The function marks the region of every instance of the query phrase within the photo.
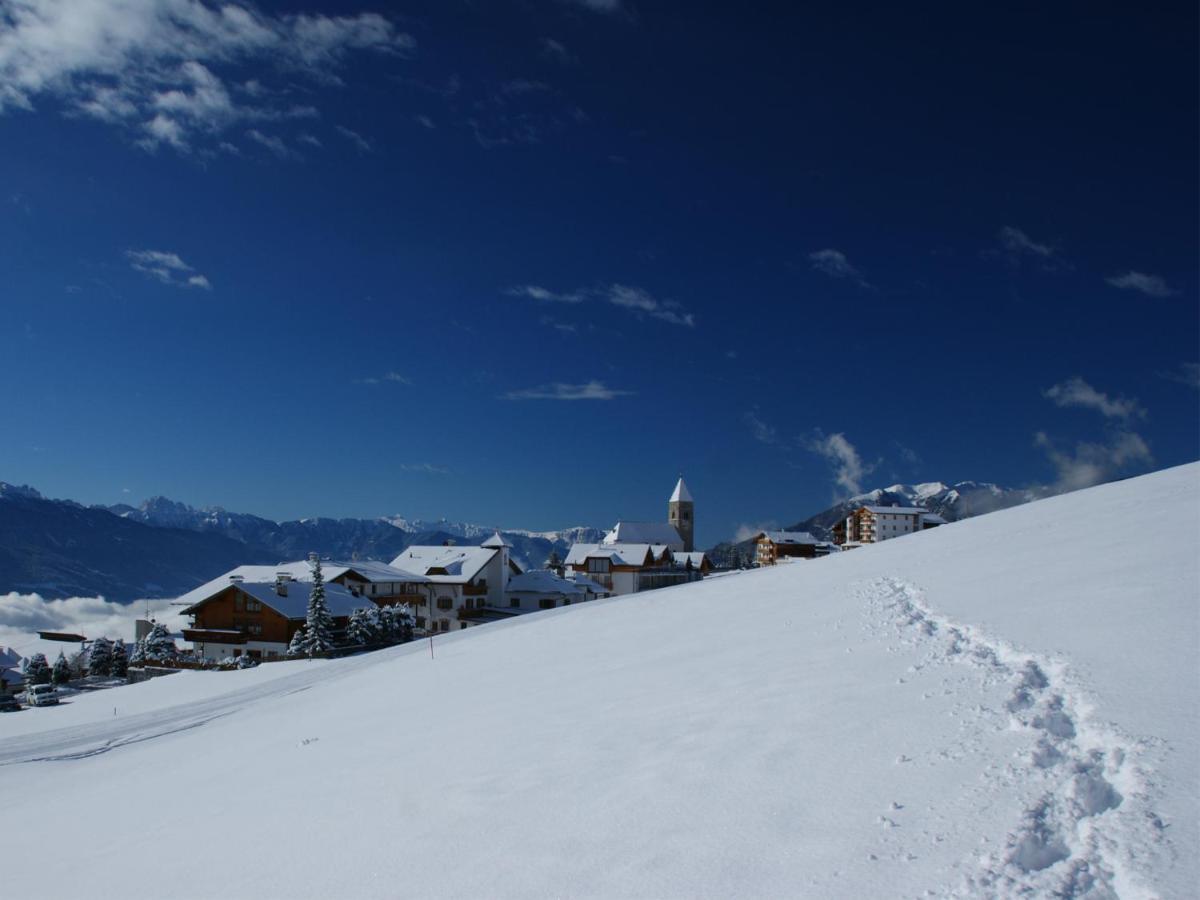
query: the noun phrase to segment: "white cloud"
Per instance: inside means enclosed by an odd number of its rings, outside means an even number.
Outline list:
[[[266,134],[256,129],[251,129],[246,132],[246,137],[264,147],[281,159],[288,159],[294,156],[293,152],[280,137]]]
[[[1200,363],[1190,363],[1186,362],[1181,364],[1175,372],[1165,372],[1159,373],[1161,377],[1186,385],[1194,389],[1200,390]]]
[[[622,0],[563,0],[563,2],[582,7],[598,13],[612,14],[621,11],[622,7]]]
[[[639,312],[669,323],[694,328],[695,322],[692,314],[684,312],[678,303],[670,300],[660,301],[655,298],[647,291],[639,287],[617,284],[613,284],[606,289],[604,293],[608,301],[614,305]]]
[[[397,467],[402,471],[412,473],[442,475],[449,475],[451,470],[447,467],[426,462],[425,463],[407,464],[401,464]]]
[[[826,436],[819,432],[813,437],[803,443],[807,449],[822,456],[834,466],[834,483],[849,494],[858,494],[863,492],[862,480],[875,469],[877,464],[865,464],[856,448],[842,433],[836,433]]]
[[[1169,286],[1161,276],[1134,271],[1130,271],[1122,275],[1109,277],[1105,279],[1108,284],[1119,289],[1134,290],[1151,297],[1162,298],[1175,295],[1177,291]]]
[[[770,520],[758,523],[743,523],[738,526],[734,535],[733,540],[735,543],[739,543],[750,540],[762,532],[778,529],[778,523],[774,520]]]
[[[101,636],[132,642],[135,620],[144,617],[148,608],[151,616],[166,620],[169,627],[173,627],[172,618],[178,618],[168,599],[141,601],[128,605],[111,602],[101,597],[46,599],[37,594],[0,593],[0,645],[11,646],[24,657],[36,652],[54,653],[61,647],[68,656],[79,647],[72,644],[52,644],[38,639],[37,631],[61,631],[81,634],[90,639]]]
[[[284,103],[287,90],[270,91],[257,80],[245,83],[244,94],[259,102],[248,106],[233,99],[220,72],[253,63],[279,75],[282,85],[299,75],[322,83],[337,84],[336,70],[351,52],[405,53],[416,45],[412,37],[398,31],[390,21],[374,12],[340,16],[300,13],[274,15],[232,2],[219,5],[208,0],[5,0],[0,20],[0,113],[14,109],[31,110],[44,99],[56,100],[67,114],[85,116],[130,129],[144,148],[168,145],[182,151],[240,121],[274,120],[315,115],[316,109]]]
[[[407,386],[412,384],[411,380],[400,373],[393,371],[389,371],[383,375],[378,377],[369,377],[358,379],[356,383],[368,385],[376,385],[384,383],[394,383]]]
[[[1005,226],[998,232],[998,237],[1005,250],[1013,257],[1018,257],[1023,254],[1031,255],[1047,261],[1056,255],[1053,247],[1047,244],[1035,242],[1025,232],[1018,228],[1010,226]]]
[[[623,396],[631,396],[633,392],[609,388],[601,382],[594,380],[583,384],[554,383],[510,392],[503,395],[501,399],[512,400],[537,400],[541,399],[558,400],[610,400]]]
[[[743,415],[743,420],[749,428],[755,440],[765,444],[772,445],[778,443],[777,433],[776,429],[768,424],[759,417],[756,411],[748,411]]]
[[[130,250],[125,253],[133,269],[164,284],[187,288],[197,288],[211,291],[211,284],[205,276],[197,272],[175,253],[155,250]]]
[[[1045,452],[1057,472],[1057,479],[1054,489],[1061,491],[1073,491],[1109,481],[1128,468],[1136,466],[1150,466],[1153,462],[1153,457],[1146,442],[1140,435],[1127,431],[1120,431],[1113,435],[1104,443],[1079,442],[1073,452],[1059,450],[1044,432],[1039,432],[1035,435],[1034,444]]]
[[[832,278],[851,280],[863,287],[870,286],[860,271],[850,264],[846,256],[840,251],[831,248],[827,248],[808,254],[813,268]]]
[[[557,293],[537,285],[522,285],[509,288],[504,293],[510,296],[523,297],[543,302],[558,302],[576,304],[583,302],[584,298],[584,293],[580,291],[565,293]]]
[[[360,152],[369,153],[373,151],[373,147],[371,143],[360,134],[350,129],[340,125],[335,126],[336,131],[351,141]]]
[[[1111,398],[1106,394],[1097,390],[1079,376],[1075,376],[1044,391],[1044,396],[1060,407],[1077,407],[1095,410],[1105,417],[1127,420],[1133,418],[1145,418],[1146,412],[1135,399],[1121,397]]]
[[[578,61],[574,54],[561,42],[553,38],[545,37],[541,42],[543,56],[547,58],[565,65],[573,64]]]
[[[693,314],[686,312],[678,302],[671,300],[659,300],[643,288],[629,285],[613,284],[601,288],[579,289],[568,292],[556,292],[539,285],[528,284],[508,288],[503,292],[507,295],[527,298],[543,302],[556,302],[574,304],[582,303],[586,300],[601,300],[632,312],[684,327],[695,327],[695,320]]]

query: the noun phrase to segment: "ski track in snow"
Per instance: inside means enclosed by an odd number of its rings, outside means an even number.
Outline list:
[[[956,623],[928,609],[921,590],[895,578],[875,580],[857,592],[866,603],[866,631],[876,638],[895,638],[926,655],[909,670],[914,675],[929,667],[968,665],[983,685],[1007,685],[1011,688],[1002,710],[965,706],[981,726],[994,728],[999,721],[1033,739],[1033,748],[1020,752],[1006,768],[984,772],[985,793],[1035,797],[1008,835],[1004,850],[978,855],[961,885],[925,892],[930,896],[1011,898],[1037,896],[1068,898],[1149,898],[1158,896],[1136,874],[1157,869],[1155,862],[1173,854],[1163,823],[1154,811],[1155,783],[1145,756],[1161,742],[1124,736],[1116,726],[1095,720],[1087,695],[1062,661],[1021,651],[970,626]]]

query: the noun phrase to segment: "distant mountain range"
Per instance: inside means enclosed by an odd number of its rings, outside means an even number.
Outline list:
[[[177,596],[239,564],[266,564],[302,558],[313,551],[329,557],[389,560],[415,544],[478,543],[492,534],[494,527],[442,520],[312,518],[282,523],[215,507],[200,509],[159,496],[135,506],[86,507],[72,501],[47,499],[31,487],[0,483],[0,591],[36,592],[48,597],[101,595],[122,603],[145,597]],[[553,550],[564,556],[572,541],[598,541],[605,532],[588,526],[539,532],[500,529],[513,546],[513,555],[530,567],[541,567]]]
[[[897,484],[856,495],[829,508],[783,529],[790,531],[806,531],[823,540],[831,539],[833,525],[862,505],[879,505],[920,506],[943,517],[947,523],[1026,503],[1047,495],[1044,491],[1007,488],[986,482],[962,481],[950,486],[940,481],[910,485]],[[744,558],[754,552],[751,540],[738,542],[725,542],[714,547],[709,553],[718,564],[722,564],[736,552]]]

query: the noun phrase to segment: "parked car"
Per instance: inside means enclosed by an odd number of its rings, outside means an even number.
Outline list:
[[[32,706],[40,706],[57,705],[59,701],[56,690],[53,685],[47,684],[30,686],[26,691],[26,704]]]
[[[22,708],[16,698],[8,694],[4,694],[0,696],[0,712],[5,712],[18,711]]]

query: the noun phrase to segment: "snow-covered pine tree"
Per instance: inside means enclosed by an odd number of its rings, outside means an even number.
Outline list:
[[[124,643],[123,639],[118,638],[112,646],[111,665],[111,675],[118,677],[126,677],[129,663],[128,652]]]
[[[258,665],[257,661],[247,653],[244,653],[236,659],[236,666],[240,669],[244,669],[254,667]]]
[[[353,611],[349,618],[346,634],[348,644],[355,646],[368,645],[374,643],[375,637],[369,609],[361,608]]]
[[[150,632],[144,639],[144,654],[147,660],[166,661],[176,657],[177,649],[166,626],[161,623],[154,623]]]
[[[396,638],[395,608],[391,606],[383,606],[378,609],[377,617],[378,625],[378,638],[380,643],[391,644],[395,642]]]
[[[415,627],[415,618],[411,608],[406,605],[397,605],[394,619],[397,627],[397,640],[401,643],[406,643],[412,641],[413,637],[413,631]]]
[[[70,666],[63,652],[61,651],[53,666],[51,676],[52,683],[59,685],[64,685],[69,682],[71,675]]]
[[[105,637],[99,637],[94,640],[88,655],[88,661],[89,674],[100,676],[110,675],[112,662],[112,645]]]
[[[144,638],[136,641],[132,652],[129,657],[129,665],[141,666],[145,664],[146,660],[146,643]]]
[[[304,628],[302,625],[295,633],[290,641],[287,653],[288,657],[298,657],[304,655],[306,651],[307,642]]]
[[[306,638],[305,651],[310,658],[333,648],[332,632],[333,624],[325,599],[325,592],[320,560],[316,553],[310,553],[309,559],[312,565],[312,582],[306,620]]]
[[[29,658],[24,670],[25,680],[27,685],[49,684],[51,680],[52,670],[44,654],[36,653]]]

